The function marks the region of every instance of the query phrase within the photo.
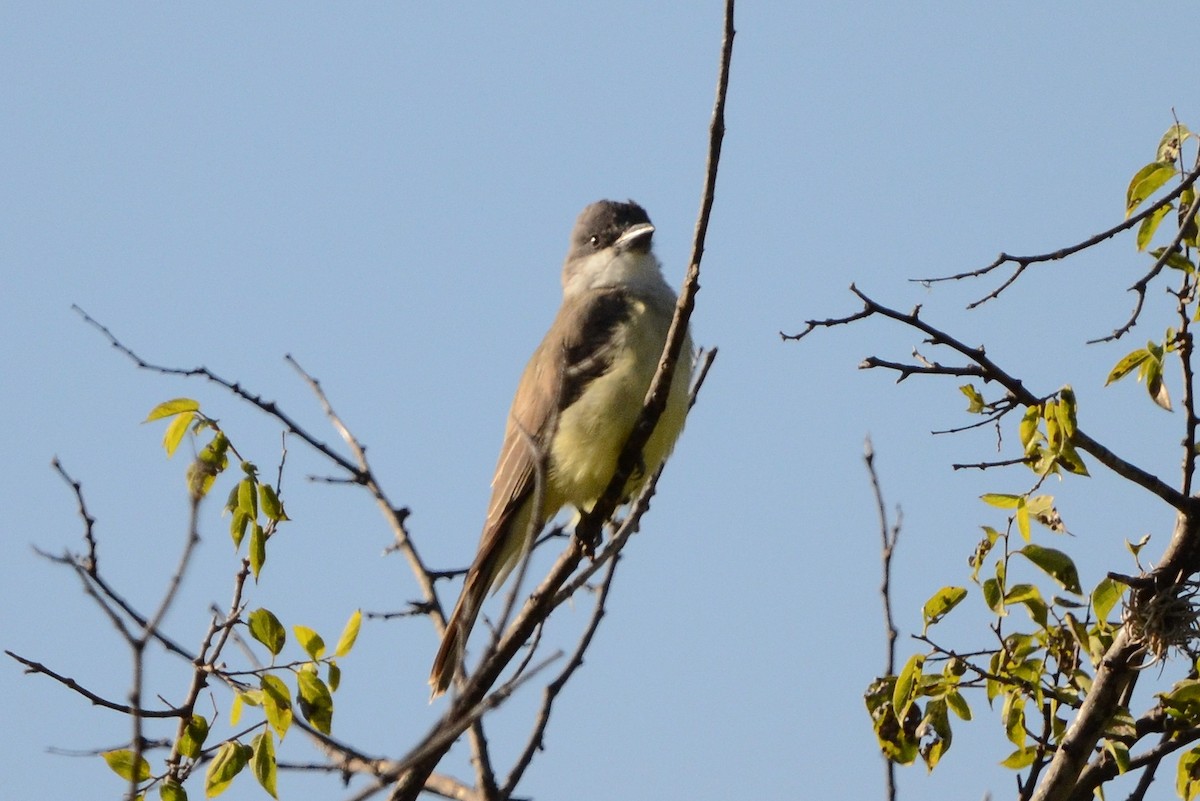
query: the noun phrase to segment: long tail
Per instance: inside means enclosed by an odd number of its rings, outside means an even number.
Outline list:
[[[429,681],[432,691],[431,700],[438,697],[446,691],[462,664],[467,640],[476,621],[489,584],[484,578],[484,571],[473,568],[468,575],[461,594],[449,620],[431,670]]]

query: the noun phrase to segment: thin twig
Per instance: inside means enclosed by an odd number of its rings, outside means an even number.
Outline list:
[[[883,606],[886,642],[886,663],[884,676],[895,675],[895,656],[898,631],[894,621],[891,598],[891,563],[900,532],[899,510],[897,510],[897,521],[893,526],[889,523],[886,506],[874,461],[875,455],[870,436],[864,442],[864,458],[876,503],[880,529],[882,573],[880,591]],[[895,775],[895,764],[892,760],[884,757],[888,801],[895,801],[897,794]]]
[[[1007,263],[1017,264],[1013,274],[997,289],[967,307],[974,308],[998,296],[1009,286],[1032,264],[1063,259],[1087,249],[1139,224],[1158,210],[1181,196],[1200,176],[1199,164],[1173,191],[1138,214],[1102,232],[1074,245],[1043,254],[1027,256],[1014,256],[1003,252],[991,263],[985,267],[948,276],[910,280],[924,284],[953,281],[984,276]]]

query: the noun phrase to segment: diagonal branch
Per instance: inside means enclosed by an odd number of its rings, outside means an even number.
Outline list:
[[[818,329],[840,326],[875,315],[894,320],[924,333],[931,344],[949,347],[978,366],[985,381],[994,381],[1004,387],[1018,403],[1027,407],[1038,405],[1043,400],[1027,389],[1023,382],[1005,371],[987,356],[984,349],[970,346],[922,320],[919,315],[919,307],[908,313],[900,312],[876,302],[852,284],[850,289],[864,304],[863,310],[847,317],[807,321],[804,329],[793,335],[780,334],[786,340],[799,340]],[[1073,439],[1073,444],[1119,475],[1154,494],[1180,512],[1192,509],[1196,502],[1151,473],[1118,456],[1077,427]],[[906,366],[913,373],[942,371]]]
[[[997,297],[1006,289],[1029,267],[1033,264],[1064,259],[1098,244],[1139,224],[1163,207],[1177,199],[1200,178],[1200,164],[1198,164],[1173,191],[1138,214],[1077,244],[1047,253],[1027,256],[1014,256],[1003,252],[991,263],[985,267],[948,276],[914,279],[918,283],[927,284],[981,277],[1008,263],[1016,265],[1013,273],[998,287],[990,293],[967,306],[969,310]]]

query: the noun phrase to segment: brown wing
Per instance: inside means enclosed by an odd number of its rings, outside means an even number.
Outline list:
[[[628,314],[628,299],[621,290],[607,290],[564,301],[551,327],[524,370],[507,419],[506,430],[492,484],[492,496],[476,556],[469,570],[460,596],[448,622],[429,679],[435,697],[447,689],[462,660],[466,642],[487,592],[498,583],[523,551],[530,513],[528,509],[535,487],[535,467],[538,450],[549,447],[557,412],[578,398],[584,387],[611,364],[612,334]],[[564,502],[549,474],[546,481],[544,515],[553,516]]]

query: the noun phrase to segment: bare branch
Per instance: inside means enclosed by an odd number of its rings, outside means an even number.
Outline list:
[[[1032,264],[1064,259],[1098,244],[1139,224],[1162,207],[1177,199],[1200,178],[1200,165],[1197,165],[1173,191],[1138,214],[1116,225],[1077,244],[1047,253],[1028,256],[1014,256],[1003,252],[990,264],[982,268],[947,276],[911,280],[927,285],[935,283],[981,277],[1008,263],[1016,264],[1014,272],[996,289],[982,298],[968,305],[968,309],[977,307],[988,301],[997,297],[1014,282]]]
[[[25,658],[7,649],[3,652],[24,666],[26,674],[42,674],[60,683],[89,700],[92,704],[126,714],[134,714],[135,710],[132,706],[109,700],[89,690],[74,679],[58,673],[41,663]],[[176,708],[163,710],[136,709],[136,713],[146,718],[165,718],[180,717],[186,713],[181,709]]]
[[[969,346],[939,329],[927,323],[919,317],[919,307],[910,313],[904,313],[879,304],[852,284],[850,289],[864,304],[863,312],[843,318],[808,322],[806,329],[799,334],[784,338],[799,339],[817,328],[834,327],[875,315],[894,320],[924,333],[931,344],[946,346],[978,365],[985,381],[994,381],[1004,387],[1017,403],[1027,407],[1039,404],[1043,400],[1027,389],[1022,381],[1006,372],[988,357],[983,349]],[[1153,493],[1177,510],[1186,510],[1192,507],[1193,501],[1154,475],[1121,458],[1077,427],[1073,440],[1074,445],[1119,475]],[[931,368],[920,369],[913,367],[912,373],[929,372]]]
[[[1149,284],[1161,271],[1182,242],[1187,229],[1182,224],[1171,242],[1163,251],[1161,255],[1147,273],[1128,290],[1136,293],[1135,307],[1126,323],[1107,336],[1089,340],[1087,344],[1098,344],[1118,339],[1131,330],[1136,324],[1145,301],[1146,290]],[[1185,213],[1185,219],[1193,219],[1200,208],[1200,193],[1198,193],[1189,208]]]
[[[501,797],[509,798],[531,762],[535,752],[543,748],[543,738],[555,699],[576,670],[583,664],[583,658],[605,613],[605,605],[620,556],[616,556],[609,561],[606,574],[597,591],[597,598],[593,612],[576,648],[567,664],[557,677],[544,688],[542,704],[529,740],[501,789]]]

